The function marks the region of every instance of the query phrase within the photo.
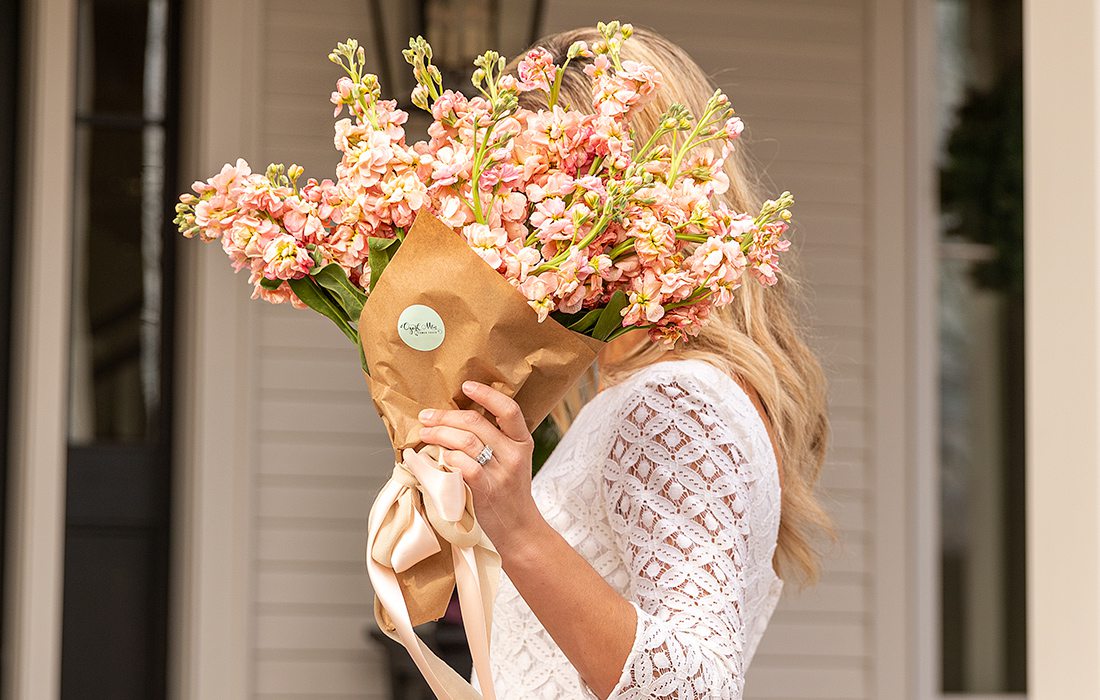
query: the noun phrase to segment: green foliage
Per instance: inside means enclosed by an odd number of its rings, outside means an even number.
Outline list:
[[[370,237],[368,241],[368,262],[371,274],[369,287],[372,292],[387,265],[400,246],[401,240],[397,238]]]
[[[358,346],[358,335],[356,330],[349,320],[345,312],[333,296],[312,277],[307,276],[302,278],[287,281],[295,295],[310,308],[333,321],[349,339]]]
[[[544,464],[559,442],[561,436],[553,420],[548,417],[539,424],[532,433],[534,444],[534,450],[532,463],[533,473],[537,473]]]
[[[942,210],[949,222],[947,234],[974,242],[992,245],[997,253],[991,260],[974,262],[971,273],[977,286],[1001,290],[1013,296],[1022,295],[1024,275],[1024,201],[1023,88],[1021,67],[1017,66],[1004,72],[993,88],[986,92],[972,91],[958,112],[958,121],[948,140],[947,161],[942,170],[940,181]]]
[[[622,327],[622,310],[627,306],[628,300],[623,290],[618,290],[612,296],[596,321],[592,334],[595,339],[607,341],[614,332]]]
[[[349,321],[354,323],[358,320],[367,297],[358,287],[352,284],[343,268],[335,263],[330,263],[311,273],[319,285],[328,291],[345,313]]]

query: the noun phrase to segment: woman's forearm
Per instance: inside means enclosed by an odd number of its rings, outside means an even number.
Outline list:
[[[484,415],[468,410],[422,410],[420,440],[443,448],[447,463],[462,473],[463,479],[473,492],[478,521],[502,557],[502,566],[526,602],[591,690],[603,699],[615,688],[634,641],[637,624],[635,608],[614,590],[543,518],[532,497],[531,486],[533,441],[516,401],[484,383],[464,382],[463,391],[497,420],[494,426]],[[488,461],[481,458],[485,446],[492,451]]]
[[[497,543],[504,570],[533,612],[593,692],[601,698],[606,698],[614,688],[633,644],[637,622],[634,607],[609,585],[540,515],[523,527],[513,529],[505,541]]]

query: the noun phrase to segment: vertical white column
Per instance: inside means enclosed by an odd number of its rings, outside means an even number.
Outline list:
[[[909,51],[912,39],[908,0],[877,0],[867,3],[869,42],[867,57],[869,147],[867,151],[867,225],[871,270],[868,291],[868,314],[873,362],[870,397],[873,414],[868,440],[872,474],[867,477],[872,487],[872,538],[873,604],[869,626],[872,643],[867,694],[875,698],[912,699],[914,672],[913,624],[915,593],[912,548],[914,475],[913,442],[913,341],[915,270],[912,246],[914,235],[906,197],[910,186],[908,97],[911,89]]]
[[[1090,700],[1100,697],[1100,380],[1100,144],[1100,63],[1098,9],[1094,0],[1025,0],[1025,89],[1027,401],[1027,514],[1029,699],[1034,700]]]
[[[250,697],[253,674],[254,581],[252,575],[253,414],[254,316],[245,279],[233,275],[220,248],[180,239],[181,271],[176,298],[180,317],[177,352],[176,403],[173,547],[173,618],[169,664],[170,697],[182,700]],[[261,4],[258,0],[197,0],[185,4],[182,74],[181,185],[185,186],[243,155],[252,162],[255,138],[254,105],[261,89],[257,79]]]
[[[74,0],[40,0],[24,4],[23,94],[19,183],[22,189],[16,239],[12,436],[7,509],[6,576],[6,616],[3,647],[3,697],[13,700],[48,700],[59,695],[65,506],[67,383],[69,335],[73,119]]]

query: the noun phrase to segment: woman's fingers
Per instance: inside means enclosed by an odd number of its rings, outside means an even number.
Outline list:
[[[472,433],[478,437],[483,444],[493,445],[495,450],[503,437],[500,430],[481,414],[472,410],[443,410],[425,409],[419,413],[419,421],[426,426],[447,426]]]
[[[490,444],[471,431],[444,425],[421,427],[420,438],[425,443],[432,444],[467,455],[471,459],[476,460],[484,446]]]
[[[464,452],[444,449],[442,456],[443,461],[448,465],[458,470],[467,484],[476,487],[478,484],[483,474],[483,468],[472,458]]]
[[[511,398],[490,386],[474,381],[467,381],[462,384],[463,392],[470,398],[483,407],[496,417],[499,426],[504,435],[517,442],[524,442],[532,438],[527,428],[525,419],[517,403]]]

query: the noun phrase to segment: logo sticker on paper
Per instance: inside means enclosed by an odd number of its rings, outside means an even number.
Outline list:
[[[404,343],[415,350],[424,351],[431,351],[437,349],[445,339],[445,327],[442,319],[435,310],[427,306],[419,304],[409,305],[400,315],[397,324],[398,335]]]

